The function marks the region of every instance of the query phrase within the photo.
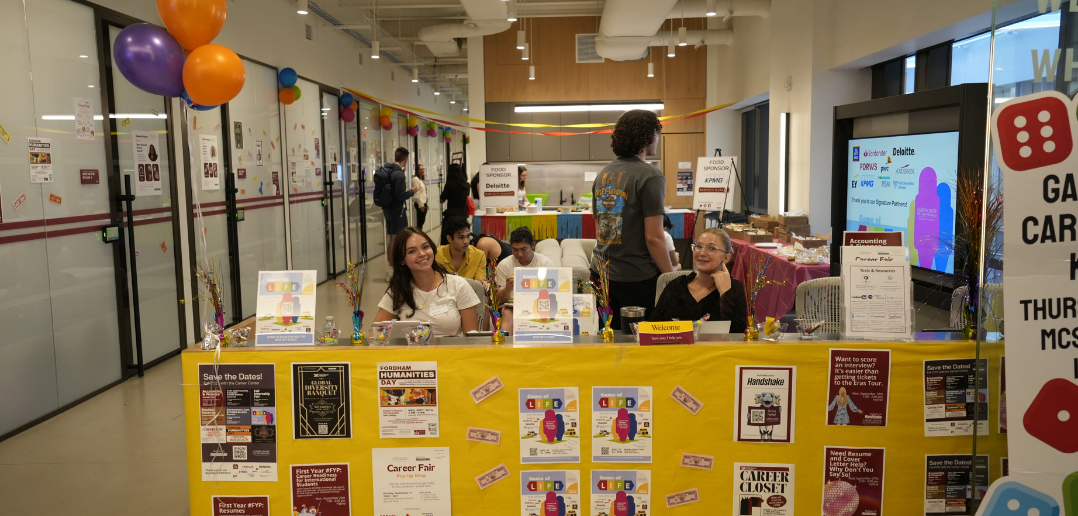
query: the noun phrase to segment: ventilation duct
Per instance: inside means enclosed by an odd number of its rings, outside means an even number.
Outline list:
[[[419,41],[427,45],[428,49],[438,57],[446,57],[459,55],[459,47],[455,40],[459,38],[477,37],[491,35],[503,32],[511,28],[512,23],[505,19],[507,11],[507,3],[500,0],[461,0],[461,4],[469,16],[469,21],[462,23],[434,25],[422,28],[417,34]]]
[[[717,0],[714,5],[718,17],[737,16],[756,16],[766,18],[770,16],[771,8],[771,0]],[[706,16],[708,0],[679,0],[667,15],[667,19],[694,18],[702,18]]]
[[[681,17],[684,10],[684,17],[704,18],[707,7],[707,0],[607,0],[603,11],[599,33],[595,40],[596,54],[615,61],[634,61],[648,57],[648,46],[666,46],[671,39],[677,42],[677,32],[659,32],[666,19]],[[770,16],[770,0],[719,0],[718,14],[724,16],[731,13],[737,16]],[[696,46],[732,43],[732,30],[698,30],[687,32],[687,43]]]

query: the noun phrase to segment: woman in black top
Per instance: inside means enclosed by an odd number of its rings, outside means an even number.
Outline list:
[[[509,243],[500,240],[495,237],[485,234],[473,235],[472,236],[472,245],[486,253],[489,259],[492,259],[499,263],[512,254],[511,247]]]
[[[469,195],[469,185],[465,172],[460,164],[454,163],[447,168],[447,180],[440,197],[441,201],[448,204],[443,212],[443,227],[445,220],[451,217],[457,217],[468,218],[467,199]],[[448,237],[443,230],[441,237],[441,245],[448,245]]]
[[[675,278],[665,287],[655,308],[649,316],[650,321],[697,320],[709,314],[711,321],[730,320],[730,333],[743,333],[747,328],[747,302],[743,283],[731,277],[726,265],[731,259],[732,247],[729,236],[721,229],[709,228],[702,232],[692,246],[694,262],[697,272]]]

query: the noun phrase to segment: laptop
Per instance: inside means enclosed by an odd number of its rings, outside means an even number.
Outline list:
[[[731,321],[706,321],[702,323],[701,334],[723,334],[730,333]]]

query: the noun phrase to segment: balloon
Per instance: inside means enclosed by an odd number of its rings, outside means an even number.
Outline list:
[[[206,111],[211,110],[220,106],[201,106],[194,103],[187,94],[186,92],[183,92],[181,98],[189,107],[198,111]]]
[[[447,135],[444,139],[446,143],[450,143],[452,141],[452,137]]]
[[[409,116],[408,119],[408,127],[410,128],[417,127],[418,125],[418,118],[414,116]]]
[[[290,67],[286,67],[279,72],[279,81],[282,87],[289,88],[296,84],[298,77],[296,71]]]
[[[299,100],[301,96],[301,91],[299,87],[295,85],[294,85],[289,88],[294,91],[296,100]]]
[[[427,124],[430,129],[437,130],[437,122],[431,121]]]
[[[296,100],[295,93],[291,88],[281,88],[279,92],[279,98],[280,102],[286,105],[290,105]]]
[[[353,102],[349,108],[353,111],[355,112],[358,111],[359,107],[359,105],[358,101],[353,101]]]
[[[245,81],[245,69],[242,61],[232,50],[219,45],[203,45],[192,52],[183,67],[183,82],[187,92],[195,103],[203,105],[221,105],[233,99],[241,90]]]
[[[376,118],[381,116],[379,107],[373,107],[370,112],[371,117],[376,117]]]
[[[175,39],[192,51],[211,42],[220,33],[226,20],[227,10],[226,0],[157,0],[157,8],[160,16],[165,26]]]
[[[342,94],[339,98],[339,102],[341,106],[345,106],[346,107],[352,105],[354,101],[354,96],[350,93],[347,92]]]
[[[136,87],[153,94],[179,98],[184,93],[183,72],[185,58],[183,50],[173,37],[162,28],[147,23],[139,23],[124,28],[117,36],[113,51],[115,63],[123,76]]]
[[[436,137],[436,133],[437,134],[435,129],[428,129],[427,133],[428,137]]]
[[[376,115],[372,115],[369,119],[369,125],[374,126],[380,126],[380,117]]]
[[[418,128],[416,127],[408,127],[407,132],[408,136],[413,136],[411,137],[417,136],[418,132]]]
[[[387,107],[383,107],[380,111],[380,115],[383,116],[387,117],[392,116],[393,112],[391,108]]]
[[[393,129],[393,125],[391,121],[389,124],[383,125],[382,129],[386,131],[389,131]]]
[[[346,108],[341,110],[341,118],[344,122],[349,123],[353,122],[355,120],[356,116],[355,112],[350,109]]]
[[[391,120],[389,116],[385,115],[382,115],[379,119],[380,123],[378,124],[384,127],[390,124],[391,124]]]

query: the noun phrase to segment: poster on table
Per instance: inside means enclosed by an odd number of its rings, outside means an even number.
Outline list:
[[[973,516],[974,512],[974,500],[983,500],[989,484],[989,457],[985,455],[978,455],[975,475],[971,481],[972,455],[926,455],[925,478],[925,515],[941,514]]]
[[[31,183],[46,183],[53,182],[53,161],[51,157],[51,138],[44,138],[28,137],[28,151],[30,175]]]
[[[412,438],[439,437],[438,378],[438,367],[435,361],[424,362],[381,362],[377,364],[379,416],[379,438]]]
[[[887,426],[890,374],[890,350],[852,349],[830,349],[827,407],[827,424],[842,426]]]
[[[884,484],[885,448],[829,447],[824,448],[824,482],[822,496],[822,516],[882,516]]]
[[[794,442],[794,403],[796,366],[737,366],[735,377],[736,384],[735,431],[734,440],[738,442],[773,442],[790,443]]]
[[[314,345],[315,341],[314,319],[316,299],[316,271],[259,271],[258,294],[256,304],[255,345],[268,346]]]
[[[521,267],[514,270],[514,302],[513,317],[514,339],[518,342],[572,342],[574,322],[573,309],[573,290],[572,267]]]
[[[201,448],[201,477],[203,481],[277,481],[277,414],[276,407],[275,368],[274,364],[199,364],[198,369],[200,425],[199,431]]]
[[[151,131],[131,131],[134,159],[137,172],[137,177],[135,193],[136,197],[162,195],[162,187],[160,171],[161,159],[159,152],[160,144],[159,134]]]
[[[975,380],[974,359],[924,360],[924,428],[926,437],[961,435],[973,435],[974,418],[977,414],[977,436],[983,436],[991,434],[988,420],[988,359],[980,359],[978,366],[979,370],[976,387]]]
[[[592,462],[641,463],[652,463],[652,458],[654,416],[653,418],[652,387],[645,386],[618,387],[592,387]]]
[[[252,496],[211,496],[212,512],[212,516],[270,516],[269,503],[269,497],[265,495],[256,495]]]
[[[791,464],[749,463],[735,463],[733,481],[733,516],[793,516],[795,487],[794,476],[795,466]]]
[[[591,470],[591,491],[589,516],[619,516],[623,515],[648,516],[652,514],[650,506],[650,493],[652,489],[650,482],[651,470]]]
[[[599,335],[599,322],[598,311],[595,305],[595,298],[594,294],[573,294],[573,314],[574,320],[573,335]]]
[[[517,193],[518,189],[517,166],[510,164],[498,164],[496,165],[480,165],[479,170],[479,182],[478,189],[480,198],[478,208],[497,207],[509,207],[514,208],[518,207]]]
[[[842,274],[844,298],[843,314],[846,337],[873,339],[912,339],[912,301],[910,267],[904,247],[842,247]]]
[[[293,439],[332,438],[351,438],[352,434],[350,402],[350,363],[292,363],[293,420]]]
[[[737,157],[730,156],[726,157],[702,157],[698,158],[696,179],[694,189],[693,210],[721,211],[731,199],[732,182],[734,178]]]
[[[93,101],[89,99],[79,98],[74,98],[75,116],[75,132],[77,140],[82,141],[94,141],[96,135],[93,111]]]
[[[520,464],[562,463],[579,463],[581,454],[579,407],[579,392],[577,386],[563,388],[522,388],[518,390],[519,405],[518,410],[520,441]]]
[[[436,516],[448,516],[452,514],[450,474],[450,451],[448,447],[418,447],[414,448],[372,448],[373,490],[373,514],[380,516],[406,516],[413,515]]]
[[[293,514],[316,516],[351,516],[349,463],[338,463],[336,464],[308,464],[291,466],[291,495]]]
[[[219,165],[220,160],[218,142],[217,136],[207,135],[199,135],[200,153],[200,161],[202,168],[202,190],[216,190],[220,189]]]
[[[521,516],[557,516],[573,514],[579,515],[582,511],[580,492],[580,470],[544,470],[542,471],[524,471],[520,472],[521,482]]]

